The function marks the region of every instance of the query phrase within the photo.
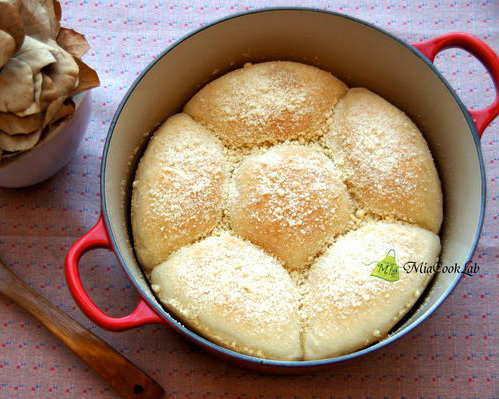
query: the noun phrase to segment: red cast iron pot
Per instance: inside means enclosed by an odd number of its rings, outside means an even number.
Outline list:
[[[376,92],[406,112],[420,127],[433,153],[442,182],[445,201],[444,210],[445,218],[441,233],[442,247],[441,261],[445,264],[465,264],[472,256],[480,234],[485,206],[485,179],[479,139],[486,127],[499,114],[499,98],[485,109],[469,111],[432,63],[437,53],[451,47],[462,48],[474,55],[488,70],[497,89],[499,80],[499,58],[484,42],[466,33],[451,33],[423,42],[411,45],[368,23],[340,14],[309,9],[287,9],[268,9],[236,15],[213,23],[188,35],[167,49],[137,78],[120,105],[111,124],[104,149],[101,176],[102,214],[96,225],[72,246],[66,258],[66,273],[69,288],[77,303],[89,318],[105,329],[121,331],[151,323],[167,325],[211,352],[225,359],[254,368],[276,372],[301,372],[314,370],[363,355],[388,345],[410,331],[429,316],[446,298],[459,281],[461,274],[438,274],[424,294],[424,298],[394,330],[388,338],[374,345],[347,355],[315,361],[288,361],[266,360],[237,353],[222,347],[197,334],[181,324],[165,311],[155,298],[138,265],[133,252],[129,217],[131,184],[137,163],[151,133],[158,124],[174,113],[206,82],[245,63],[276,59],[294,60],[315,65],[331,72],[351,86],[364,86]],[[78,270],[78,261],[84,252],[99,247],[107,248],[115,253],[128,277],[139,293],[141,298],[137,307],[129,316],[115,318],[105,314],[94,304],[82,285]]]

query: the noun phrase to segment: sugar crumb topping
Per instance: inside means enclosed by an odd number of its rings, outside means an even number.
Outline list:
[[[140,214],[140,223],[151,237],[159,234],[159,244],[151,246],[153,252],[166,241],[171,242],[147,270],[154,274],[165,260],[171,265],[182,264],[181,292],[189,297],[182,300],[169,295],[156,282],[151,286],[162,302],[188,320],[196,320],[216,341],[236,350],[262,357],[269,356],[257,348],[244,345],[219,334],[203,320],[203,311],[214,306],[221,315],[244,325],[252,325],[257,333],[266,331],[260,320],[283,326],[293,307],[297,308],[302,341],[310,313],[305,301],[312,296],[308,282],[311,269],[318,284],[313,288],[336,303],[337,317],[344,318],[383,292],[379,281],[356,279],[355,270],[346,268],[350,284],[329,278],[317,279],[321,262],[326,262],[329,251],[349,233],[380,222],[420,224],[411,214],[398,211],[397,203],[417,206],[423,197],[403,196],[421,188],[433,190],[431,155],[421,134],[412,122],[393,114],[392,106],[380,105],[388,116],[381,116],[364,104],[350,100],[349,94],[359,89],[348,90],[333,77],[326,79],[334,95],[326,95],[313,84],[278,63],[266,68],[248,63],[242,69],[224,76],[202,90],[187,104],[182,115],[191,120],[169,135],[155,134],[149,145],[152,157],[161,161],[138,174],[133,184],[132,222],[139,218],[135,204],[142,200],[148,204]],[[246,243],[235,250],[229,245],[204,256],[215,240],[229,241],[236,239]],[[375,241],[360,250],[353,241],[345,251],[370,253],[378,251]],[[377,196],[397,210],[392,212],[364,199]],[[387,333],[373,328],[369,336],[379,340]],[[318,301],[311,306],[316,313],[326,311]],[[392,135],[402,129],[406,135]],[[422,293],[418,288],[413,295],[418,296]]]

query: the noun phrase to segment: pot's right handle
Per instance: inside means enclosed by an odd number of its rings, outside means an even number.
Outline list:
[[[66,259],[66,276],[69,289],[78,305],[87,316],[91,320],[101,327],[109,330],[118,331],[123,331],[146,324],[157,323],[162,323],[162,319],[156,314],[141,297],[137,306],[131,314],[123,317],[113,317],[106,314],[100,310],[90,298],[83,285],[80,277],[78,264],[81,256],[86,252],[92,249],[99,248],[113,249],[106,229],[102,215],[93,228],[73,244],[68,253]]]
[[[438,53],[448,48],[461,48],[473,54],[487,69],[494,83],[496,91],[496,97],[493,103],[489,106],[482,109],[469,111],[474,121],[480,136],[482,135],[485,129],[499,113],[499,58],[491,48],[484,42],[474,36],[464,33],[456,32],[443,35],[423,42],[411,44],[432,62]]]

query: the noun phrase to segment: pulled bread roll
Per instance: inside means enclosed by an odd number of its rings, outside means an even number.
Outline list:
[[[315,139],[321,136],[326,116],[347,91],[347,86],[329,73],[309,65],[284,61],[276,61],[249,65],[226,74],[208,84],[196,94],[192,98],[184,107],[185,112],[217,134],[224,144],[230,147],[248,147],[264,143],[275,143],[298,138],[309,140]]]
[[[440,181],[428,147],[419,130],[404,113],[367,89],[350,89],[326,71],[293,62],[265,62],[233,71],[206,85],[184,106],[184,112],[168,119],[153,136],[139,165],[133,186],[132,225],[136,255],[159,300],[174,317],[208,339],[234,351],[261,358],[288,360],[322,359],[350,353],[385,338],[389,332],[418,299],[433,275],[401,268],[407,262],[434,264],[440,251],[439,231],[443,215]]]
[[[156,132],[150,142],[139,164],[133,185],[132,208],[132,223],[135,251],[141,265],[147,272],[163,261],[175,250],[211,232],[221,219],[223,202],[226,186],[228,165],[224,157],[223,149],[219,141],[202,127],[185,114],[178,114],[169,118]]]
[[[293,360],[302,358],[297,292],[289,275],[279,262],[254,245],[227,233],[219,236],[212,236],[190,246],[182,248],[153,270],[151,280],[159,298],[173,314],[188,325],[213,341],[230,349],[250,355],[267,358]]]
[[[433,274],[413,271],[407,273],[402,266],[408,262],[426,262],[431,266],[437,261],[440,250],[440,240],[436,234],[416,226],[376,222],[364,226],[343,236],[311,267],[307,283],[307,295],[304,300],[304,310],[306,321],[304,332],[304,355],[306,360],[333,357],[352,352],[384,338],[390,330],[414,304],[420,296]],[[391,250],[399,267],[399,281],[388,281],[372,275],[377,262],[383,260]]]
[[[363,88],[352,88],[339,103],[334,112],[331,130],[325,137],[327,145],[331,148],[336,156],[343,159],[336,159],[345,173],[347,183],[351,188],[351,192],[364,208],[384,217],[388,216],[414,223],[434,232],[439,232],[443,217],[441,184],[430,151],[419,129],[403,112],[379,96]]]
[[[258,245],[283,260],[288,268],[297,269],[305,267],[330,239],[347,230],[353,208],[348,193],[335,168],[333,162],[322,153],[311,148],[295,144],[282,144],[245,159],[235,172],[233,184],[231,185],[228,215],[234,232]]]

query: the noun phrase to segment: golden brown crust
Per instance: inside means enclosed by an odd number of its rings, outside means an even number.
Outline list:
[[[335,236],[347,230],[350,214],[353,208],[345,186],[339,177],[333,163],[323,153],[308,147],[295,144],[282,144],[256,155],[246,158],[235,172],[233,184],[230,191],[229,217],[233,231],[282,259],[289,269],[298,269],[307,266],[315,255]]]
[[[185,105],[184,111],[195,119],[215,132],[226,146],[233,147],[249,147],[264,143],[274,143],[301,138],[308,140],[315,139],[324,134],[321,130],[328,114],[347,90],[346,85],[329,73],[309,65],[284,61],[276,61],[250,65],[226,74],[205,86]]]
[[[133,186],[132,207],[132,222],[135,250],[140,263],[147,271],[166,259],[168,255],[177,249],[209,233],[221,221],[223,200],[226,184],[228,167],[220,144],[216,138],[185,114],[177,114],[168,119],[154,134],[138,167]]]
[[[383,216],[390,216],[417,224],[434,232],[438,232],[443,218],[441,184],[430,151],[421,133],[414,123],[401,111],[377,95],[364,88],[349,89],[347,94],[336,107],[330,132],[325,136],[326,142],[336,155],[342,158],[336,160],[345,173],[346,181],[352,193],[365,209]]]

